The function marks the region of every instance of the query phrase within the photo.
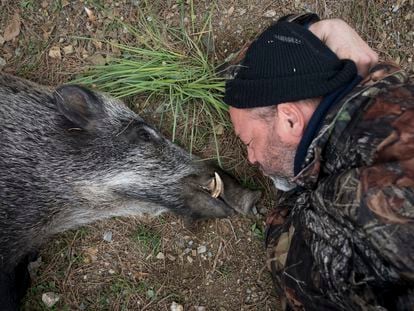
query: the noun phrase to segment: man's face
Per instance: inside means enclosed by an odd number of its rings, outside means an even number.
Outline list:
[[[259,166],[263,174],[272,178],[276,186],[280,185],[279,189],[284,190],[290,189],[292,185],[289,181],[293,176],[293,164],[297,146],[287,143],[285,139],[279,135],[277,130],[279,126],[279,119],[275,110],[273,116],[265,119],[261,118],[255,113],[254,109],[239,109],[230,107],[230,115],[236,134],[247,147],[248,157],[249,162]]]

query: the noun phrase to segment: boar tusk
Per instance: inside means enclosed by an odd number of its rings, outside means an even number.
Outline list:
[[[216,198],[223,194],[224,190],[224,187],[223,182],[220,176],[215,171],[215,176],[214,178],[210,184],[211,186],[213,182],[214,184],[214,186],[210,188],[211,190],[211,196],[214,198]]]

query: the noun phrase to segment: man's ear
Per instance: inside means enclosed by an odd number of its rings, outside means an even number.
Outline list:
[[[298,144],[300,141],[304,132],[307,122],[306,117],[298,104],[292,103],[282,103],[277,106],[278,129],[277,130],[283,142],[289,143]]]

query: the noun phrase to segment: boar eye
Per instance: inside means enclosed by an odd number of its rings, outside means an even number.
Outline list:
[[[144,125],[143,127],[142,125],[131,129],[131,130],[128,135],[128,138],[129,142],[134,144],[145,143],[153,142],[157,141],[159,137],[157,133],[152,129]]]
[[[160,137],[156,131],[144,123],[142,122],[131,122],[124,128],[125,129],[121,132],[123,136],[127,138],[128,142],[132,144],[136,144],[152,142],[157,141]]]

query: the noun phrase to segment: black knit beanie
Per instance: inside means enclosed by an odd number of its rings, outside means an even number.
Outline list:
[[[277,22],[264,31],[249,47],[237,73],[235,78],[227,81],[224,100],[226,104],[238,108],[250,108],[274,105],[279,103],[323,96],[349,83],[357,75],[357,68],[352,60],[339,60],[331,50],[306,28],[298,24],[287,22]]]

